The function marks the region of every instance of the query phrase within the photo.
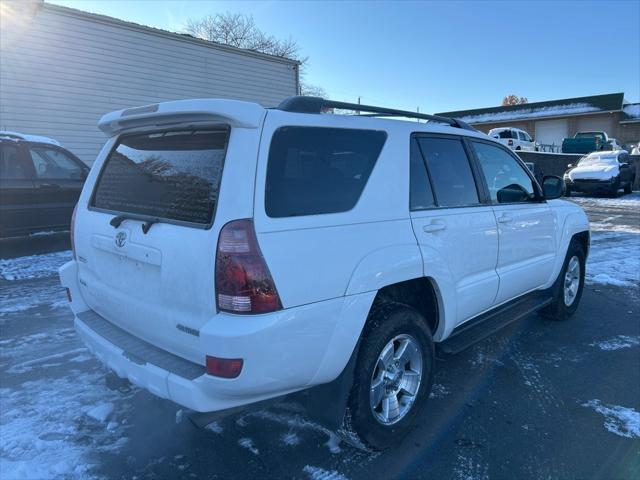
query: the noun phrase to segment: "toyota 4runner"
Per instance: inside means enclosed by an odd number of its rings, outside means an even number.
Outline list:
[[[168,102],[106,114],[98,126],[110,137],[90,172],[73,217],[72,236],[74,258],[60,269],[62,284],[67,288],[78,334],[97,357],[119,375],[157,395],[198,412],[224,411],[311,388],[306,396],[321,398],[326,424],[380,450],[405,436],[427,401],[435,368],[434,358],[458,352],[510,322],[536,311],[560,321],[574,314],[582,294],[589,239],[588,220],[580,207],[560,199],[565,183],[559,177],[545,177],[541,187],[520,159],[504,145],[455,119],[304,97],[292,97],[273,110],[248,102],[212,99]],[[358,111],[360,115],[332,114],[333,108]],[[387,117],[414,117],[410,122]]]

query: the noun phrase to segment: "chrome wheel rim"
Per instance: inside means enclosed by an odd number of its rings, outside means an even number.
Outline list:
[[[567,307],[571,306],[575,301],[578,291],[580,283],[580,263],[577,256],[573,256],[569,261],[565,275],[564,284],[564,302]]]
[[[417,340],[409,335],[403,334],[395,337],[385,345],[378,358],[371,378],[370,395],[370,405],[372,413],[378,422],[384,425],[391,425],[397,423],[409,412],[415,401],[421,384],[423,368],[422,352]]]

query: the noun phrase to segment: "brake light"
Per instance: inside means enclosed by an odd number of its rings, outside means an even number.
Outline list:
[[[72,252],[74,260],[76,259],[75,241],[74,234],[76,215],[77,208],[77,204],[76,204],[73,210],[70,227],[70,240]]]
[[[243,359],[225,359],[206,355],[206,372],[210,375],[225,378],[237,378],[241,372],[243,365]]]
[[[267,313],[282,309],[281,302],[272,277],[258,244],[252,220],[247,219],[231,221],[223,227],[219,236],[216,256],[215,279],[216,298],[218,310],[232,313],[247,314]]]
[[[513,140],[511,139],[508,140],[508,145],[511,146],[513,146]]]

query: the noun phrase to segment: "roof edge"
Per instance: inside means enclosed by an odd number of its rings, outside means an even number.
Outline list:
[[[256,57],[256,58],[298,66],[302,63],[297,60],[288,58],[241,48],[206,40],[184,34],[132,22],[105,15],[85,11],[70,7],[48,3],[42,3],[41,8],[56,13],[68,16],[94,21],[105,24],[165,37],[210,48],[228,51],[228,52]]]

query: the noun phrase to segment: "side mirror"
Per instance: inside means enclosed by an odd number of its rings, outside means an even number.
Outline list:
[[[564,195],[566,191],[566,187],[565,183],[563,179],[557,176],[544,176],[542,184],[543,194],[546,200],[557,199]]]
[[[528,191],[522,186],[518,184],[510,184],[498,190],[496,194],[498,203],[515,203],[524,202],[530,199],[531,197]]]
[[[567,164],[567,168],[573,168],[574,166],[574,164],[570,163],[571,164]]]

